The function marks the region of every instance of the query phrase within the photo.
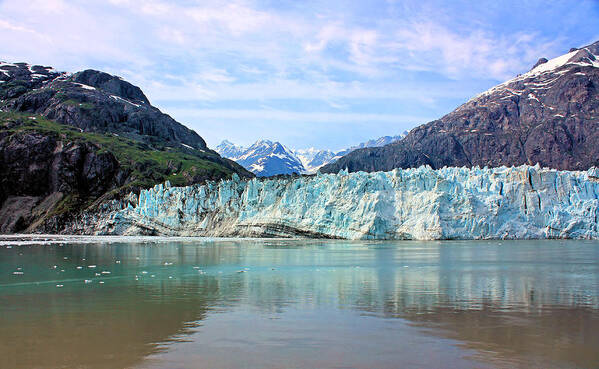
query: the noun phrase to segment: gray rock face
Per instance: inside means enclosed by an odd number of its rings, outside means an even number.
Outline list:
[[[477,96],[440,119],[415,128],[402,140],[382,147],[358,150],[322,168],[322,172],[336,172],[346,168],[350,171],[376,171],[415,167],[425,164],[437,169],[446,166],[488,166],[493,167],[540,163],[542,166],[565,170],[583,170],[599,165],[599,74],[599,41],[536,66],[531,71],[495,87]]]
[[[81,198],[97,197],[109,190],[123,184],[127,173],[123,171],[114,155],[109,152],[99,152],[98,148],[86,143],[64,142],[53,137],[35,132],[26,132],[10,135],[0,132],[0,200],[0,233],[10,233],[24,231],[36,221],[51,217],[56,205],[65,200],[69,196],[74,200]]]

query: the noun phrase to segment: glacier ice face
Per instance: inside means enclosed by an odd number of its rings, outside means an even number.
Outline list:
[[[426,167],[385,172],[322,174],[310,177],[241,180],[236,175],[232,180],[175,188],[166,183],[141,192],[135,205],[109,214],[96,224],[95,234],[143,234],[215,236],[286,237],[298,236],[355,239],[465,239],[598,238],[599,172],[596,167],[584,172],[560,171],[529,166],[506,168],[445,168],[437,170]]]

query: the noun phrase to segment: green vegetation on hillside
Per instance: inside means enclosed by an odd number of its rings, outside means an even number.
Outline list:
[[[0,123],[16,134],[20,132],[33,131],[59,138],[67,141],[91,143],[98,148],[98,152],[109,151],[116,157],[122,168],[130,172],[128,182],[124,188],[118,189],[122,194],[124,190],[132,190],[138,188],[147,188],[159,183],[169,180],[174,186],[184,186],[194,182],[209,179],[228,178],[233,174],[232,170],[214,162],[220,159],[217,154],[184,147],[177,148],[168,146],[152,147],[145,143],[122,137],[115,134],[83,132],[77,128],[52,121],[39,115],[11,112],[0,112]],[[18,124],[7,125],[10,121]]]

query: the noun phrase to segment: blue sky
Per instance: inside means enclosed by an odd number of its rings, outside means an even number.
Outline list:
[[[302,1],[272,0],[259,1],[73,0],[2,0],[0,4],[0,60],[48,65],[70,72],[88,68],[100,69],[121,76],[142,88],[153,104],[199,133],[212,148],[223,139],[246,145],[260,138],[278,140],[289,146],[340,149],[371,138],[399,133],[442,116],[480,92],[529,69],[539,57],[553,57],[567,52],[570,47],[586,45],[599,39],[599,0],[541,1],[534,0],[492,1],[389,0],[385,1]]]

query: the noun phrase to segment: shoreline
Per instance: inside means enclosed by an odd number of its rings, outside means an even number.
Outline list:
[[[145,244],[150,243],[165,243],[174,242],[178,243],[215,242],[239,242],[243,241],[260,242],[303,242],[310,243],[315,242],[338,243],[366,243],[370,244],[391,243],[407,243],[440,242],[446,243],[457,242],[461,243],[482,242],[507,242],[505,243],[528,241],[592,242],[599,242],[597,239],[544,238],[538,239],[525,238],[521,239],[502,239],[498,238],[478,239],[448,239],[426,240],[407,239],[403,240],[393,239],[365,239],[361,240],[318,238],[280,238],[224,237],[184,236],[135,236],[113,235],[73,235],[51,234],[6,234],[0,236],[0,247],[11,246],[45,245],[88,244],[102,243],[102,244],[125,243]]]

